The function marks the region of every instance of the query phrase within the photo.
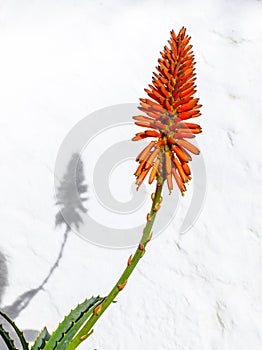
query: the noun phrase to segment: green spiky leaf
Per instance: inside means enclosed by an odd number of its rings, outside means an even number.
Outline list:
[[[15,322],[14,322],[4,313],[0,311],[0,315],[8,321],[9,323],[13,328],[18,336],[19,339],[23,348],[23,350],[29,350],[29,345],[24,336],[22,331],[16,326]]]
[[[34,344],[32,345],[31,350],[40,350],[44,349],[45,346],[47,341],[50,339],[50,336],[48,332],[46,327],[44,327],[40,332],[35,340]]]
[[[3,339],[9,350],[19,350],[15,347],[14,343],[14,340],[10,337],[9,333],[3,328],[2,324],[0,324],[0,334]]]
[[[98,296],[99,297],[93,297],[84,301],[84,302],[78,305],[75,309],[71,311],[69,315],[65,317],[63,321],[59,325],[57,329],[53,332],[50,338],[45,345],[44,350],[64,350],[70,341],[78,331],[85,321],[89,318],[97,304],[101,302],[104,299]]]

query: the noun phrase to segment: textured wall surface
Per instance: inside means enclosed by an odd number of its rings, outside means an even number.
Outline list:
[[[261,113],[262,41],[262,2],[253,0],[179,1],[114,1],[68,0],[64,1],[0,0],[0,159],[1,255],[5,256],[8,270],[7,275],[0,256],[1,288],[0,297],[2,308],[15,318],[19,326],[27,331],[28,339],[32,339],[45,324],[51,332],[65,313],[88,296],[107,293],[124,267],[127,259],[134,249],[108,249],[93,245],[71,232],[65,238],[63,226],[55,228],[54,169],[57,152],[65,136],[76,123],[90,113],[100,108],[120,103],[137,102],[139,97],[145,97],[144,89],[151,80],[151,75],[172,28],[178,31],[184,24],[192,38],[196,60],[198,95],[203,105],[200,122],[204,132],[198,138],[207,173],[207,190],[200,217],[185,234],[181,235],[177,228],[183,220],[183,203],[169,227],[148,246],[147,252],[116,304],[110,307],[95,327],[95,333],[79,348],[105,350],[157,349],[174,350],[259,350],[262,343],[262,228],[261,224],[262,162],[260,158],[262,117]],[[120,177],[117,181],[116,197],[124,193],[128,198],[129,178]],[[64,247],[59,265],[44,283],[59,254],[60,248]],[[86,173],[86,182],[92,190],[92,179]],[[89,193],[88,208],[94,199]],[[4,291],[2,287],[8,279],[8,285]]]

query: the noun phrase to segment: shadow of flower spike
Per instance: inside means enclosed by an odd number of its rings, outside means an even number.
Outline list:
[[[57,200],[56,204],[60,206],[60,210],[56,216],[56,226],[61,226],[59,225],[65,224],[67,230],[70,230],[73,224],[77,229],[79,226],[83,221],[79,212],[86,213],[87,210],[82,203],[88,199],[81,196],[87,192],[87,185],[84,184],[85,179],[84,176],[83,163],[79,154],[75,152],[72,156],[70,161],[68,165],[67,171],[63,178],[59,187],[58,186]]]

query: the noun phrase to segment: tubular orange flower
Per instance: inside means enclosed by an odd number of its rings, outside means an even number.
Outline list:
[[[194,67],[195,63],[191,45],[189,44],[190,38],[186,33],[184,26],[177,35],[171,30],[171,37],[168,42],[171,47],[165,46],[158,63],[157,72],[153,72],[152,85],[149,84],[149,89],[144,89],[150,99],[141,98],[139,109],[147,115],[133,116],[136,125],[151,129],[137,134],[132,140],[136,141],[151,137],[157,138],[157,140],[153,141],[138,155],[137,159],[139,165],[135,173],[137,178],[136,183],[139,187],[149,172],[149,183],[151,183],[159,176],[166,180],[170,193],[173,188],[173,182],[172,178],[174,178],[183,196],[186,189],[185,185],[191,178],[190,176],[191,172],[187,163],[193,159],[188,152],[195,154],[199,154],[199,149],[194,145],[185,139],[195,138],[195,134],[201,133],[201,127],[197,124],[187,122],[188,119],[197,117],[201,115],[199,110],[201,106],[198,98],[193,97],[196,91]]]

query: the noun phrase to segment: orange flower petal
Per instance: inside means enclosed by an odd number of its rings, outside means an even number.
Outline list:
[[[178,126],[178,128],[184,128],[193,129],[198,128],[202,129],[201,128],[198,124],[193,123],[181,122]]]
[[[166,152],[165,153],[165,159],[166,173],[169,174],[171,173],[171,167],[172,169],[171,160],[171,155],[169,151],[168,151]]]
[[[200,150],[195,146],[189,142],[185,140],[181,140],[183,139],[177,141],[177,143],[178,145],[183,147],[184,148],[185,148],[190,152],[197,155],[200,153]]]
[[[178,129],[180,133],[186,133],[184,134],[188,133],[193,134],[197,134],[202,132],[202,129],[200,128],[190,129],[184,128],[184,129],[182,128],[180,129]]]
[[[172,173],[179,188],[182,194],[183,195],[186,190],[186,188],[184,184],[176,171],[176,169],[174,168],[172,168]]]
[[[181,178],[184,183],[187,182],[187,176],[184,171],[183,168],[177,158],[173,158],[173,163],[174,163],[176,168],[178,171]]]
[[[156,148],[151,154],[147,160],[147,165],[146,163],[145,169],[146,169],[150,168],[153,164],[154,161],[158,154],[160,150],[160,148]]]
[[[186,175],[189,176],[191,173],[191,171],[188,164],[189,163],[183,162],[181,164]]]
[[[151,141],[148,146],[145,147],[139,154],[136,159],[136,161],[142,160],[146,160],[147,159],[147,155],[150,155],[150,151],[155,144],[155,141]]]
[[[174,137],[177,139],[188,138],[195,138],[195,135],[194,134],[186,133],[175,133]]]
[[[158,173],[158,168],[160,163],[160,159],[158,158],[152,168],[149,178],[149,184],[151,184],[157,175]]]
[[[200,114],[198,110],[188,110],[190,111],[183,112],[179,112],[179,118],[183,120],[199,116]]]
[[[200,99],[197,98],[193,99],[189,102],[180,106],[178,109],[179,114],[180,112],[184,112],[190,110],[195,107],[197,103],[199,100]]]
[[[146,164],[146,161],[145,160],[141,162],[138,167],[135,173],[133,174],[137,177],[140,176],[142,172],[143,171]]]
[[[137,186],[137,190],[139,188],[145,178],[148,173],[150,168],[149,168],[145,170],[143,170],[143,171],[139,177],[138,177],[136,181]]]
[[[172,172],[166,175],[167,183],[169,191],[169,193],[171,193],[173,189],[172,174]]]
[[[180,161],[182,161],[187,162],[192,160],[192,157],[183,149],[177,146],[172,146],[172,149],[176,154]]]

